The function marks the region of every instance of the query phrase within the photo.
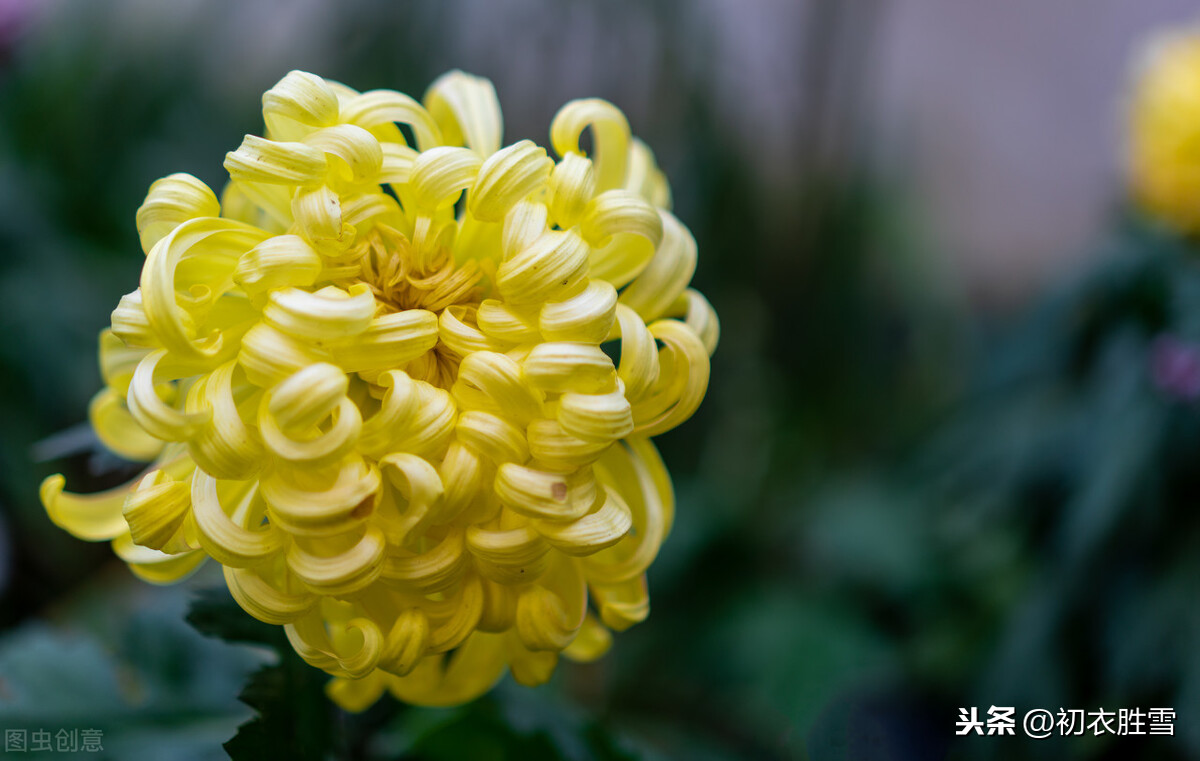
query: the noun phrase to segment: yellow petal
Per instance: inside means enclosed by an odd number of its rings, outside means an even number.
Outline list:
[[[618,297],[613,285],[603,280],[592,279],[581,293],[564,301],[547,303],[541,308],[538,325],[542,334],[547,341],[568,341],[598,344],[607,340],[615,322]]]
[[[612,636],[610,631],[596,620],[592,614],[588,612],[577,635],[563,651],[563,656],[580,663],[590,663],[602,657],[610,648],[612,644]]]
[[[190,483],[173,479],[159,468],[147,474],[127,496],[122,511],[128,525],[132,541],[136,544],[158,550],[164,550],[168,542],[178,531],[192,506]]]
[[[192,479],[190,498],[202,547],[223,566],[240,568],[252,565],[274,554],[286,545],[287,537],[276,525],[268,523],[264,528],[249,528],[255,524],[254,518],[261,522],[262,513],[253,503],[258,497],[255,485],[243,483],[226,484],[224,504],[217,479],[198,469]]]
[[[146,198],[136,215],[138,233],[144,253],[148,254],[156,243],[185,221],[202,217],[216,217],[220,215],[220,205],[213,191],[204,183],[190,174],[178,173],[160,179],[152,183]]]
[[[455,70],[441,76],[431,85],[424,98],[424,102],[429,112],[437,122],[445,139],[453,143],[462,143],[482,156],[489,156],[499,149],[502,137],[502,120],[500,106],[492,83],[486,79]]]
[[[145,431],[129,411],[122,395],[112,388],[104,388],[91,400],[88,411],[89,420],[100,441],[109,449],[125,459],[137,461],[150,461],[161,453],[164,442]]]
[[[599,192],[623,186],[626,178],[630,135],[629,125],[623,113],[611,103],[600,99],[584,99],[571,101],[562,107],[553,119],[551,126],[551,140],[555,151],[561,156],[580,152],[579,140],[583,130],[590,126],[593,131],[593,143],[595,148],[593,158],[596,168],[596,185]]]
[[[438,126],[425,108],[408,96],[391,90],[376,90],[362,93],[346,102],[341,109],[341,120],[369,129],[375,126],[396,122],[409,125],[413,130],[419,150],[424,151],[441,144],[442,136]]]
[[[179,554],[168,554],[152,549],[134,544],[127,532],[113,539],[112,546],[115,554],[123,560],[134,574],[144,581],[155,584],[170,584],[181,580],[197,570],[208,557],[203,551],[186,552]]]
[[[522,201],[544,185],[554,165],[544,149],[528,140],[523,140],[488,156],[478,170],[478,175],[468,201],[468,210],[478,219],[491,222],[502,222],[507,214],[517,202]]]
[[[548,231],[501,265],[497,274],[497,284],[506,301],[516,304],[525,304],[565,300],[585,290],[589,250],[587,243],[574,231]]]
[[[64,492],[65,479],[60,475],[53,475],[43,481],[40,488],[40,499],[52,521],[78,538],[90,541],[110,540],[128,529],[122,512],[128,489],[125,485],[109,491],[86,495],[68,493]]]

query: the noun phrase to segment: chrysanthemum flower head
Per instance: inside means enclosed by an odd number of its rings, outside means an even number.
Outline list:
[[[468,701],[490,688],[507,668],[520,683],[537,684],[550,677],[560,654],[585,661],[603,654],[610,638],[648,615],[645,573],[671,525],[674,507],[670,479],[650,439],[690,418],[705,394],[719,324],[705,297],[689,288],[698,253],[692,235],[670,211],[668,183],[617,107],[600,100],[574,100],[559,111],[549,130],[557,161],[528,139],[502,147],[500,109],[491,82],[456,71],[439,78],[420,102],[395,91],[360,92],[307,73],[291,72],[262,98],[267,137],[248,136],[224,161],[231,179],[220,197],[193,176],[176,174],[154,182],[136,220],[146,258],[139,287],[121,299],[99,341],[104,387],[89,407],[100,440],[123,457],[151,462],[147,472],[128,487],[97,495],[68,494],[59,475],[42,484],[42,499],[53,521],[85,540],[105,540],[145,580],[164,583],[180,579],[210,557],[222,565],[230,593],[253,617],[283,627],[304,660],[334,675],[328,691],[343,708],[362,709],[388,689],[405,702],[443,706]],[[592,155],[580,151],[580,136],[591,129]]]
[[[1146,211],[1186,233],[1200,233],[1200,26],[1169,31],[1153,39],[1139,60],[1129,107],[1129,169],[1133,196]]]

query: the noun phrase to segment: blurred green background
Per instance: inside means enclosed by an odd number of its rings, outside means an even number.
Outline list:
[[[260,631],[234,637],[257,647],[204,638],[183,621],[195,590],[221,585],[210,568],[180,587],[158,589],[136,582],[105,546],[80,543],[49,524],[36,498],[41,478],[62,470],[74,491],[117,485],[134,471],[98,450],[81,422],[99,382],[94,341],[120,296],[134,287],[142,261],[132,217],[152,180],[182,170],[220,188],[224,153],[261,128],[260,95],[291,68],[307,69],[362,89],[388,87],[419,96],[437,75],[454,66],[494,79],[506,115],[505,141],[544,140],[554,111],[572,97],[603,96],[621,106],[671,178],[676,212],[699,240],[696,282],[723,321],[709,394],[697,417],[659,442],[677,487],[679,518],[650,575],[653,614],[594,665],[562,665],[552,684],[530,691],[508,682],[470,707],[435,711],[382,704],[363,716],[314,719],[297,739],[303,752],[241,748],[242,758],[593,759],[1200,759],[1200,520],[1193,513],[1200,490],[1200,275],[1193,248],[1122,208],[1115,139],[1124,66],[1136,29],[1181,18],[1181,3],[1149,3],[1130,24],[1110,4],[1067,3],[1098,23],[1100,40],[1071,38],[1071,16],[1036,17],[1029,2],[1014,4],[1004,25],[940,2],[533,2],[309,2],[0,0],[0,607],[0,729],[102,729],[105,758],[214,759],[253,710],[235,699],[248,673],[272,658]],[[960,707],[1044,709],[1175,708],[1175,736],[1048,738],[954,736]],[[319,673],[283,669],[287,696],[252,699],[276,729],[313,708]],[[1081,97],[1071,76],[1087,76],[1088,105],[1109,120],[1073,140],[1035,125]],[[980,86],[999,102],[1000,139],[971,131]],[[991,32],[1025,41],[1027,56],[986,57]],[[219,600],[206,597],[210,619],[227,615]],[[972,196],[971,172],[992,180]],[[930,103],[912,119],[903,104]],[[1055,63],[1080,50],[1074,69]]]

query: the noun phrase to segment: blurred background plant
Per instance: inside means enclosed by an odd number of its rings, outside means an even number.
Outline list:
[[[1200,756],[1200,620],[1193,611],[1200,528],[1190,509],[1200,490],[1193,454],[1200,446],[1200,276],[1190,244],[1120,209],[1120,103],[1133,44],[1143,32],[1192,13],[1186,2],[963,5],[952,0],[753,2],[451,0],[442,3],[86,0],[0,2],[0,420],[0,728],[100,728],[111,759],[218,759],[242,722],[260,716],[227,747],[234,758],[662,759],[1190,758]],[[596,95],[617,102],[671,177],[677,211],[701,245],[697,281],[724,323],[708,398],[695,419],[660,441],[681,503],[675,529],[650,575],[654,613],[596,665],[568,667],[537,691],[509,684],[463,709],[427,710],[384,704],[357,718],[337,713],[319,697],[320,673],[270,653],[278,642],[220,595],[191,597],[221,580],[204,571],[183,587],[154,589],[133,580],[106,547],[81,544],[50,524],[36,498],[41,477],[65,468],[72,490],[95,490],[127,479],[130,467],[100,452],[81,420],[99,382],[94,339],[142,266],[132,216],[153,179],[182,170],[220,188],[224,153],[261,128],[259,95],[293,67],[365,88],[386,87],[417,95],[442,71],[457,67],[494,79],[505,110],[506,140],[543,139],[552,114],[566,99]],[[1176,708],[1176,737],[1091,737],[1023,744],[1020,738],[953,738],[959,706]],[[1080,36],[1079,13],[1097,31]]]

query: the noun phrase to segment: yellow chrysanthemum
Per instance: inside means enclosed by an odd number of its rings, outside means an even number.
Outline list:
[[[360,92],[306,73],[291,72],[262,98],[267,138],[249,136],[224,162],[231,178],[220,200],[196,178],[179,173],[154,182],[136,220],[146,258],[139,288],[122,298],[99,342],[105,387],[91,403],[90,418],[102,442],[124,457],[153,462],[132,487],[86,496],[64,493],[61,475],[44,482],[41,497],[53,521],[82,539],[107,541],[140,577],[159,584],[179,579],[212,556],[239,605],[261,621],[282,625],[299,656],[334,675],[328,691],[347,710],[363,709],[387,690],[411,704],[451,705],[478,697],[507,670],[531,686],[549,678],[561,653],[583,661],[603,654],[614,631],[643,620],[648,612],[645,574],[673,520],[672,483],[650,439],[691,417],[705,393],[719,326],[709,302],[688,286],[696,264],[696,242],[669,210],[669,188],[646,145],[631,137],[624,114],[604,100],[573,100],[553,120],[550,139],[559,161],[527,139],[501,148],[501,112],[491,82],[455,71],[438,79],[421,103],[394,91]],[[580,152],[579,137],[591,128],[593,156]]]
[[[1185,232],[1200,233],[1200,28],[1168,32],[1152,41],[1140,62],[1129,108],[1129,157],[1132,191],[1137,201],[1149,212]]]

